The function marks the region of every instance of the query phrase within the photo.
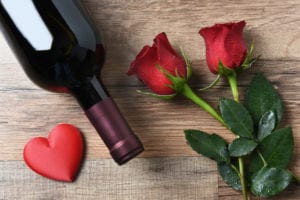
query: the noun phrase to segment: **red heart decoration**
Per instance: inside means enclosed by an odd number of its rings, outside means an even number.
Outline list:
[[[59,124],[50,131],[48,138],[38,137],[32,139],[24,146],[23,156],[26,163],[32,170],[41,175],[48,178],[61,181],[71,182],[76,175],[80,165],[83,153],[83,142],[82,137],[79,130],[75,127],[71,125],[67,124]]]

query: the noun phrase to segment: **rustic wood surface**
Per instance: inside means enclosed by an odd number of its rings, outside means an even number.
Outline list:
[[[183,133],[183,129],[201,129],[211,133],[218,132],[229,141],[233,139],[232,135],[207,114],[192,103],[182,97],[178,97],[173,101],[163,101],[139,95],[134,90],[139,89],[146,90],[145,86],[134,77],[127,77],[126,73],[131,61],[145,44],[152,44],[153,37],[163,31],[167,33],[172,44],[177,47],[182,46],[193,63],[194,75],[190,84],[195,88],[205,87],[215,78],[206,68],[203,39],[198,35],[199,28],[219,22],[246,20],[245,38],[249,44],[254,39],[256,55],[261,54],[261,60],[250,70],[239,77],[241,97],[255,72],[262,71],[273,83],[284,100],[285,108],[285,119],[282,126],[289,124],[294,128],[295,146],[294,155],[290,169],[300,176],[300,61],[300,1],[294,0],[281,1],[237,0],[227,1],[207,0],[203,1],[187,0],[167,0],[163,1],[153,0],[83,0],[98,28],[102,29],[107,49],[107,60],[102,73],[103,81],[123,112],[133,129],[143,142],[146,150],[136,159],[121,167],[113,163],[103,143],[73,98],[65,94],[50,93],[35,86],[25,75],[2,35],[0,37],[0,165],[0,199],[209,199],[241,199],[241,195],[226,186],[217,174],[215,163],[196,154],[186,145]],[[46,136],[52,127],[61,122],[66,122],[76,125],[84,135],[86,144],[86,155],[80,174],[74,183],[64,183],[52,181],[41,177],[28,169],[23,161],[22,150],[28,140],[37,136]],[[215,89],[198,94],[216,107],[219,96],[231,97],[227,81],[222,81]],[[299,186],[292,186],[279,197],[271,199],[300,199]]]

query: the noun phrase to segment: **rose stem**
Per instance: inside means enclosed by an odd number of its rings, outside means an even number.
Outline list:
[[[237,76],[235,71],[233,71],[233,73],[227,76],[227,78],[229,82],[232,92],[234,99],[237,102],[239,102],[239,94],[237,84]],[[245,200],[249,199],[247,197],[247,193],[244,175],[244,164],[243,159],[242,157],[238,157],[238,159],[240,175],[241,186],[242,186],[243,199]]]
[[[223,125],[226,126],[226,125],[222,117],[218,114],[216,110],[212,107],[205,101],[195,94],[188,84],[185,84],[182,89],[181,92],[182,96],[183,95],[194,102],[195,103],[202,108],[211,115]]]
[[[182,89],[181,92],[181,94],[191,100],[202,108],[216,119],[223,125],[228,128],[223,119],[216,111],[215,109],[211,107],[208,103],[195,94],[188,84],[185,84]],[[240,157],[238,158],[239,162],[239,167],[241,183],[242,187],[243,197],[244,200],[247,200],[247,194],[245,181],[244,174],[244,166],[242,157]],[[239,102],[239,95],[237,87],[236,75],[232,78],[230,78],[228,77],[232,91],[233,94],[236,101]]]

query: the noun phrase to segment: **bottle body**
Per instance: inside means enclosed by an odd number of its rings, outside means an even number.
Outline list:
[[[26,73],[34,83],[45,89],[58,92],[67,92],[72,94],[78,101],[110,150],[119,142],[132,138],[134,145],[138,150],[131,150],[128,145],[128,151],[142,151],[142,145],[136,136],[132,133],[130,128],[101,82],[97,78],[103,65],[105,57],[105,53],[102,38],[92,23],[81,4],[79,0],[0,0],[0,12],[1,28],[11,47],[20,61]],[[104,114],[115,113],[109,119],[105,116],[98,118],[93,115],[102,111],[106,105],[109,109]],[[103,121],[106,124],[115,124],[122,129],[103,128]],[[122,158],[113,157],[120,164],[127,161]],[[102,101],[111,102],[104,106]],[[126,157],[126,152],[121,154]],[[126,124],[120,126],[117,124]]]
[[[59,0],[34,0],[1,0],[1,11],[2,17],[5,22],[4,29],[10,32],[4,32],[9,40],[11,45],[19,58],[26,73],[37,85],[48,90],[57,91],[64,91],[74,92],[74,95],[89,96],[79,89],[86,87],[91,90],[89,81],[97,74],[99,74],[105,58],[104,48],[102,43],[102,39],[95,28],[90,24],[90,20],[83,14],[79,2],[70,0],[63,1]],[[100,100],[109,96],[106,92],[101,98],[94,94],[95,102]],[[92,105],[86,105],[84,101],[82,107],[87,109]]]

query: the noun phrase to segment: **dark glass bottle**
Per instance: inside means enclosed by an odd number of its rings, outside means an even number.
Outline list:
[[[102,84],[97,77],[104,63],[105,55],[102,39],[96,30],[79,0],[0,0],[0,13],[1,29],[9,44],[22,64],[25,71],[32,81],[41,87],[52,91],[67,92],[72,94],[76,98],[90,120],[109,149],[112,156],[118,164],[122,164],[134,157],[138,154],[143,151],[143,147],[139,139],[135,136],[114,102]]]

